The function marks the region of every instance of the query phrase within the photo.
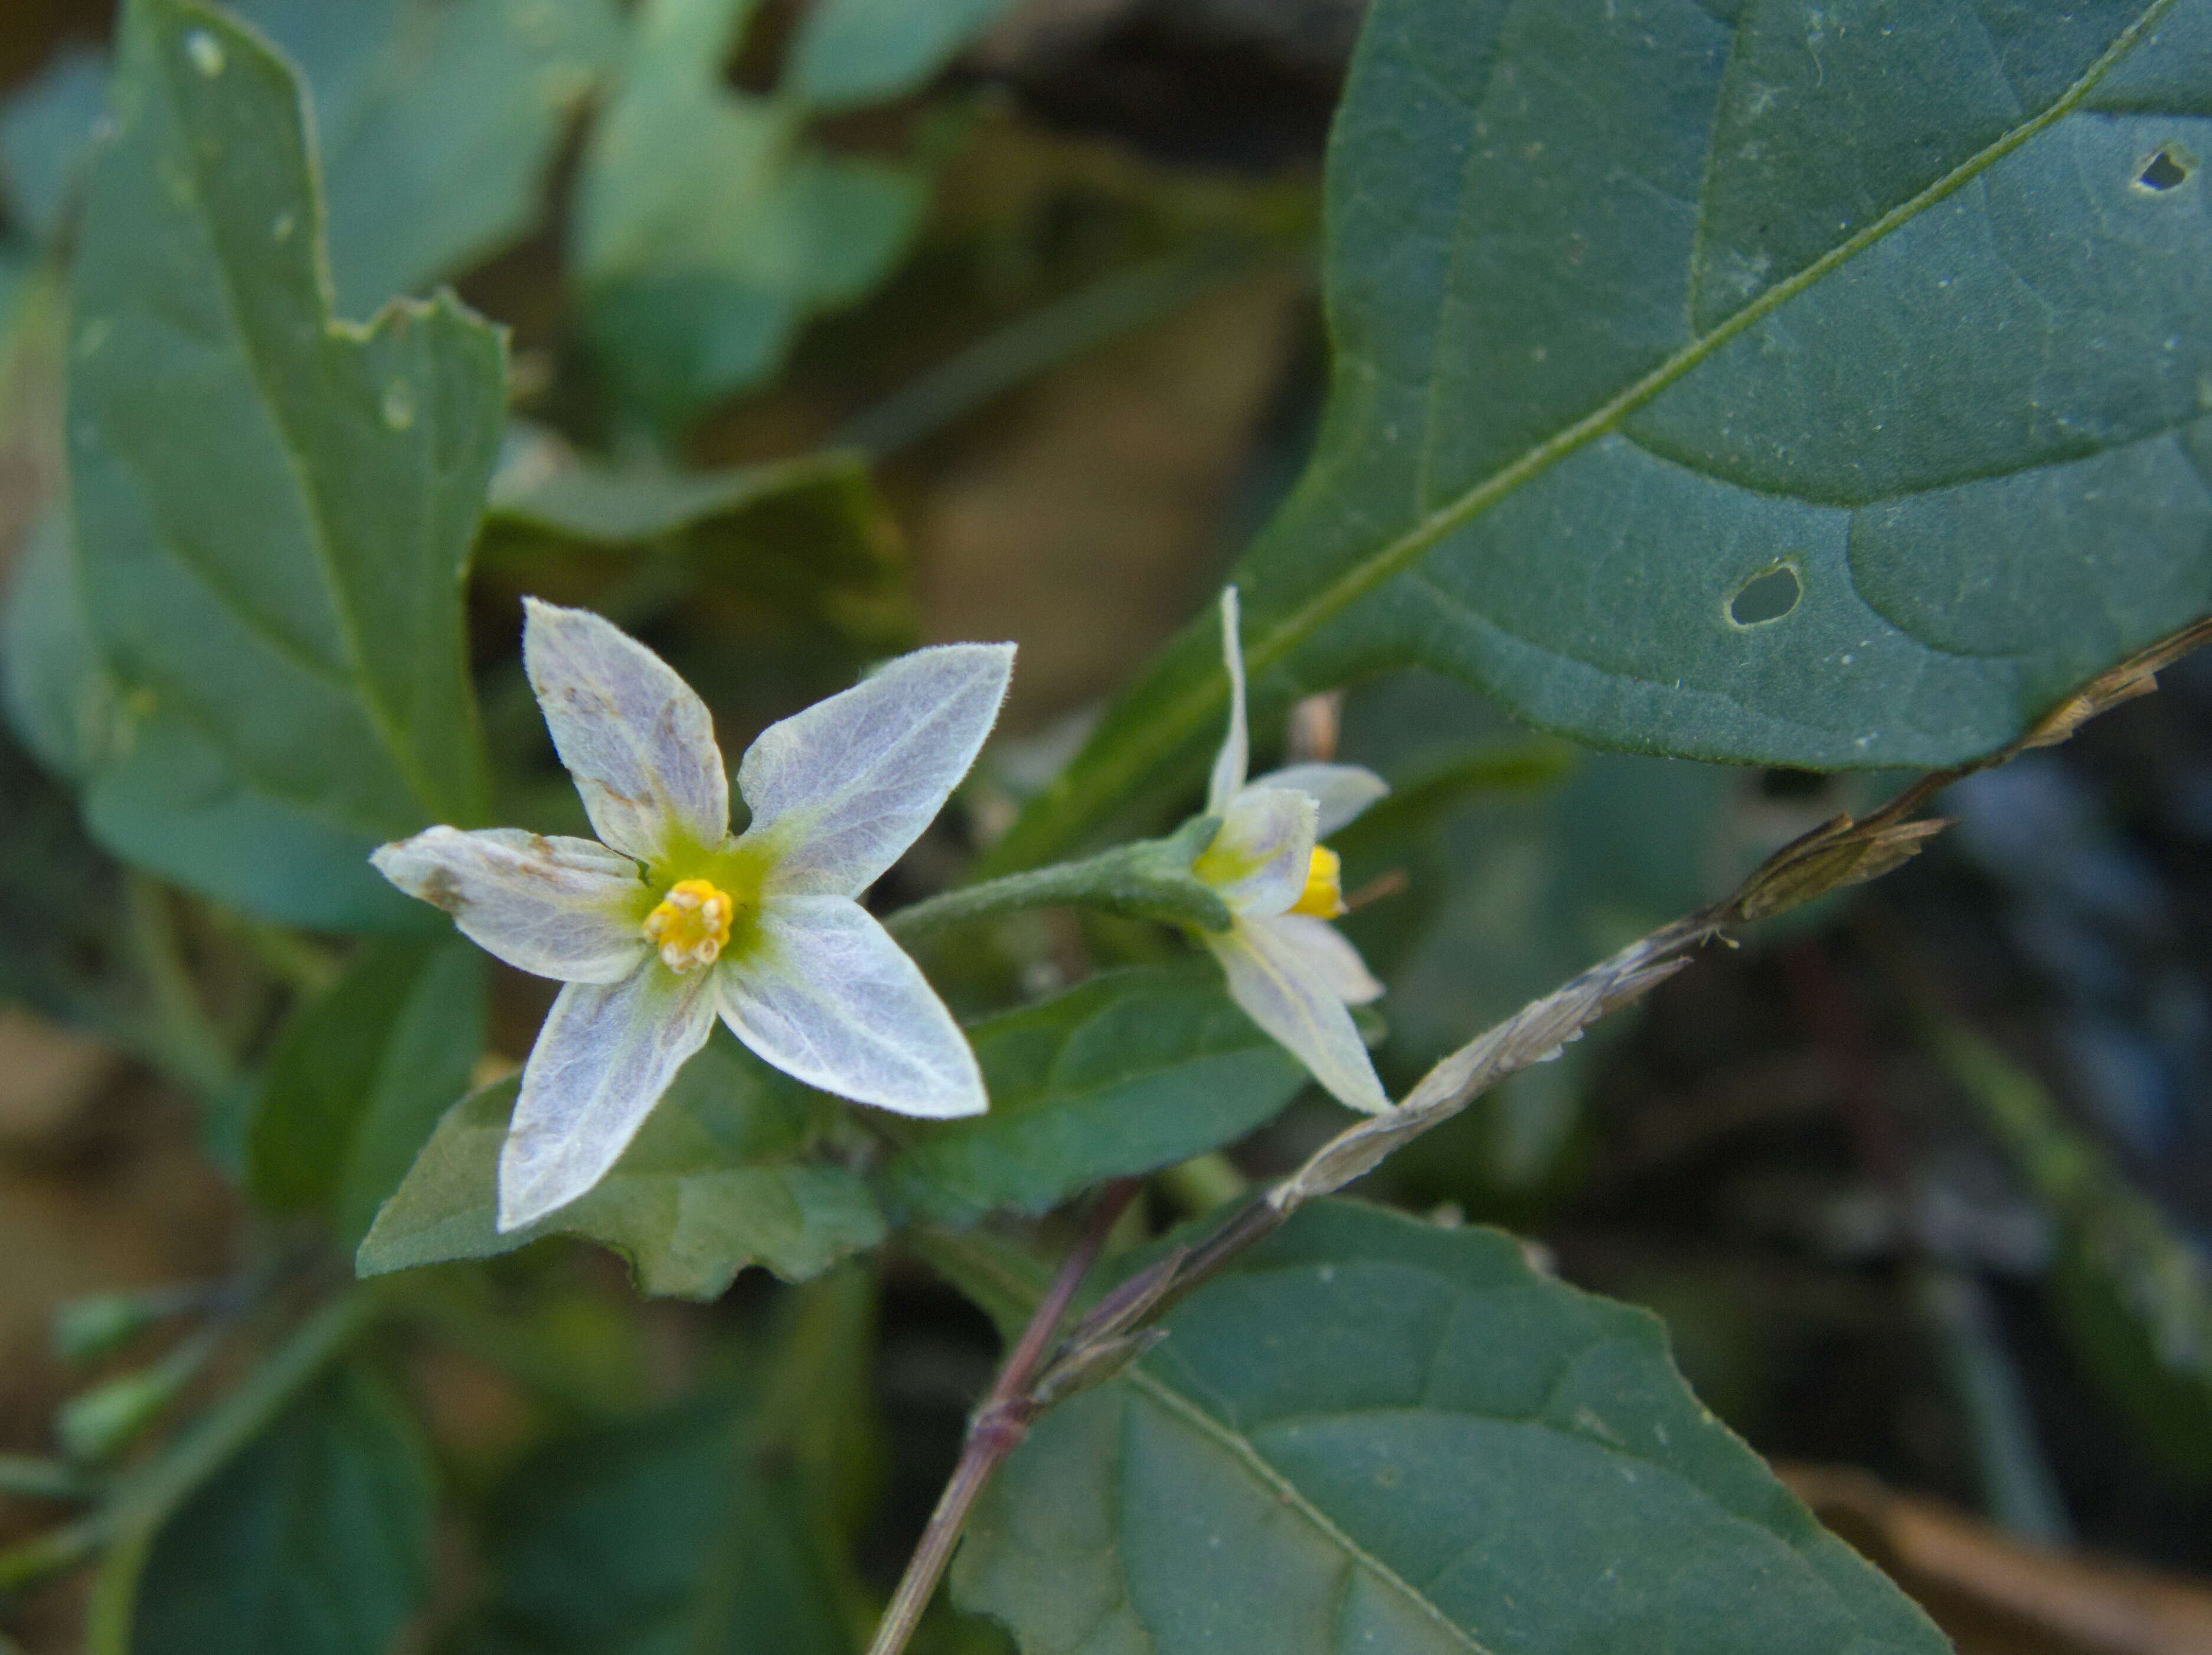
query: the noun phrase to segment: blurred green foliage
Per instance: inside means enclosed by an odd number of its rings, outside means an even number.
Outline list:
[[[1006,0],[125,0],[111,50],[74,40],[0,102],[0,993],[125,1050],[192,1096],[201,1149],[225,1177],[220,1275],[76,1298],[56,1438],[83,1467],[25,1462],[80,1513],[0,1556],[4,1596],[95,1556],[94,1654],[435,1649],[460,1655],[857,1651],[979,1385],[982,1335],[924,1265],[1016,1329],[1068,1239],[1059,1210],[1109,1178],[1150,1178],[1164,1208],[1231,1205],[1343,1123],[1169,926],[1055,914],[948,930],[924,960],[963,1012],[994,1103],[954,1123],[858,1112],[770,1070],[718,1030],[607,1177],[527,1229],[495,1226],[498,1157],[544,992],[395,895],[365,864],[372,845],[436,822],[585,830],[517,650],[526,594],[589,606],[646,638],[712,705],[726,748],[941,632],[945,569],[926,549],[948,520],[999,561],[1033,555],[958,423],[1029,433],[1033,383],[1206,295],[1261,303],[1321,214],[1313,179],[1206,176],[1042,133],[1016,109],[1030,25]],[[1883,785],[1663,753],[1830,766],[1932,761],[2015,733],[2056,697],[2203,604],[2203,184],[2170,135],[2211,87],[2203,0],[1984,19],[2003,72],[1921,18],[1909,40],[1838,28],[1831,61],[1743,23],[1736,57],[1788,94],[1767,127],[1726,72],[1727,10],[1378,0],[1352,71],[1326,177],[1327,397],[1290,346],[1247,497],[1184,503],[1224,523],[1299,483],[1238,568],[1263,749],[1296,697],[1349,686],[1333,741],[1393,794],[1340,836],[1346,932],[1389,986],[1363,1025],[1395,1096],[1431,1062]],[[1604,1157],[1592,1083],[1621,1047],[1594,1033],[1395,1157],[1363,1190],[1437,1223],[1332,1202],[1172,1311],[1160,1351],[1048,1414],[987,1500],[958,1567],[963,1600],[1009,1628],[1024,1648],[1935,1650],[1941,1638],[1690,1394],[1650,1318],[1579,1293],[1462,1209],[1554,1214]],[[2139,1190],[2033,1076],[1948,1025],[1927,1037],[1979,1107],[2061,1244],[2044,1274],[2071,1343],[2167,1469],[2205,1475],[2212,1377],[2200,1240]],[[1103,716],[1003,744],[883,888],[887,907],[1193,804],[1221,687],[1211,638],[1175,642]],[[1893,1282],[1832,1300],[1702,1258],[1638,1257],[1616,1284],[1669,1311],[1685,1366],[1727,1413],[1783,1414],[1782,1352],[1894,1305]],[[1184,431],[1103,417],[1063,441],[1113,486]],[[1000,1655],[999,1627],[939,1607],[914,1647]],[[1141,1206],[1112,1238],[1109,1275],[1158,1256]],[[1732,612],[1743,582],[1788,569],[1778,613]],[[2008,260],[2033,264],[2045,311],[1992,295]],[[1185,608],[1206,593],[1227,546],[1193,552]]]

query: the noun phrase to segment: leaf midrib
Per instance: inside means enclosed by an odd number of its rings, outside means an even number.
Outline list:
[[[1492,1655],[1492,1652],[1386,1563],[1358,1543],[1314,1504],[1304,1492],[1264,1458],[1247,1439],[1233,1431],[1140,1366],[1128,1370],[1124,1376],[1135,1390],[1234,1456],[1287,1509],[1297,1512],[1356,1568],[1364,1570],[1404,1598],[1470,1655]]]
[[[229,258],[207,208],[199,145],[185,143],[194,180],[193,192],[240,357],[261,398],[304,508],[303,518],[347,657],[346,678],[386,755],[417,803],[433,818],[461,801],[446,799],[402,733],[367,670],[362,631],[329,538],[320,490],[313,484],[309,459],[281,410],[245,319]],[[314,345],[319,354],[344,331],[334,328],[335,295],[326,263],[316,259],[316,283],[323,319]],[[326,232],[326,212],[319,175],[313,167],[314,132],[307,125],[308,218],[319,247]],[[161,76],[173,112],[180,112],[183,101],[172,78],[180,71],[167,52],[158,53]],[[191,6],[211,24],[220,22],[250,33],[232,19],[209,15],[204,6]],[[312,120],[312,111],[303,102],[299,112],[303,124]],[[364,343],[375,331],[374,326],[360,330]],[[180,133],[185,127],[179,113],[172,113]]]
[[[2075,82],[2043,110],[2000,137],[1685,346],[1597,408],[1513,460],[1362,559],[1308,600],[1244,642],[1248,672],[1255,679],[1277,666],[1343,611],[1399,574],[1438,542],[1557,463],[1606,435],[1717,350],[1790,300],[1932,207],[2073,112],[2175,1],[2153,0]],[[1223,701],[1225,686],[1211,673],[1169,699],[1139,738],[1127,740],[1089,776],[1048,837],[1048,849],[1077,838],[1102,806],[1131,791],[1158,757],[1190,738]],[[1317,471],[1298,491],[1303,496],[1326,487],[1327,477]]]

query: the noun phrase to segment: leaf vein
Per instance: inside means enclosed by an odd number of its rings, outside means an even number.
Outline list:
[[[338,575],[319,491],[313,483],[308,460],[276,395],[246,320],[229,253],[212,227],[213,214],[210,211],[203,226],[218,279],[216,284],[239,344],[239,356],[270,414],[270,424],[300,496],[309,545],[323,575],[330,605],[351,665],[349,680],[391,762],[428,813],[437,814],[443,798],[398,729],[366,671],[362,631]],[[313,159],[313,137],[302,112],[302,131],[308,154],[307,187],[310,221],[319,249],[325,232],[325,210]],[[316,342],[319,350],[335,334],[329,324],[336,302],[326,260],[319,254],[315,263],[316,287],[325,326]],[[205,203],[205,166],[198,144],[182,145],[191,157],[195,198]],[[173,78],[184,71],[164,53],[163,70],[173,110],[181,103]]]
[[[1247,634],[1247,667],[1255,678],[1267,672],[1356,601],[1407,569],[1437,542],[1552,465],[1608,433],[1722,347],[1783,305],[2023,146],[2074,110],[2176,1],[2153,0],[2073,85],[2036,116],[2007,132],[1696,339],[1589,413],[1540,442],[1357,563],[1309,599]],[[1146,726],[1147,739],[1127,740],[1086,776],[1084,804],[1121,797],[1163,752],[1190,739],[1222,703],[1226,685],[1211,673],[1170,697]],[[1761,720],[1809,729],[1800,723],[1761,713]]]
[[[1224,1426],[1140,1366],[1129,1372],[1128,1380],[1151,1400],[1234,1456],[1290,1510],[1304,1518],[1349,1561],[1401,1596],[1471,1655],[1492,1655],[1490,1651],[1396,1572],[1357,1542],[1327,1516],[1293,1483],[1257,1452],[1247,1438]]]

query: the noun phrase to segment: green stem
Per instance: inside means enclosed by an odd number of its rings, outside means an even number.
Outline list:
[[[1086,859],[1025,872],[942,893],[888,916],[884,924],[904,945],[958,924],[1047,906],[1085,906],[1211,930],[1226,930],[1231,917],[1218,896],[1190,872],[1192,864],[1218,830],[1218,818],[1201,816],[1165,839],[1136,842]]]
[[[904,944],[962,923],[1047,906],[1085,904],[1097,888],[1100,859],[1060,864],[939,894],[891,914],[885,922],[888,930]]]
[[[973,1505],[1002,1461],[1020,1444],[1042,1404],[1031,1390],[1072,1302],[1113,1228],[1142,1187],[1140,1178],[1117,1179],[1103,1187],[1086,1219],[1083,1231],[1010,1351],[990,1391],[972,1417],[962,1455],[878,1628],[867,1655],[902,1655],[951,1555]]]

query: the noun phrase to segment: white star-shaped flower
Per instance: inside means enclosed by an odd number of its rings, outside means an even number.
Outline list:
[[[376,850],[371,861],[398,888],[447,910],[463,933],[510,965],[563,983],[529,1056],[499,1168],[499,1229],[516,1229],[582,1196],[608,1171],[685,1061],[706,1042],[716,1014],[760,1058],[813,1086],[905,1114],[942,1118],[982,1113],[988,1099],[970,1046],[919,969],[855,899],[921,835],[968,770],[994,721],[1012,675],[1012,645],[949,645],[900,656],[865,681],[765,730],[743,757],[736,779],[752,819],[741,837],[730,835],[729,779],[705,703],[658,656],[596,614],[526,599],[525,665],[562,761],[574,777],[599,840],[439,826]]]
[[[1378,1113],[1391,1107],[1347,1007],[1368,1003],[1384,992],[1352,946],[1328,922],[1346,911],[1339,883],[1339,858],[1317,841],[1348,824],[1389,789],[1381,778],[1363,767],[1328,764],[1297,764],[1248,782],[1249,738],[1237,593],[1232,586],[1220,598],[1224,648],[1231,693],[1230,727],[1212,772],[1206,809],[1223,824],[1191,871],[1218,894],[1232,916],[1230,930],[1197,933],[1224,968],[1231,995],[1262,1030],[1296,1056],[1328,1092],[1353,1109]]]

